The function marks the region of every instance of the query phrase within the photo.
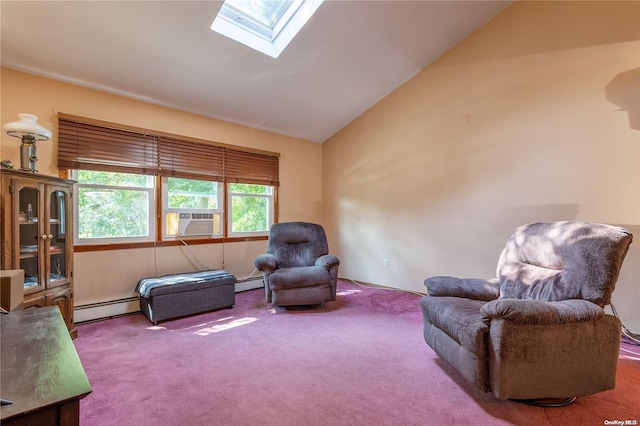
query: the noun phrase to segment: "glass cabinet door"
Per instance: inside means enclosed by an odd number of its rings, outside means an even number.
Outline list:
[[[25,271],[23,305],[24,309],[58,305],[72,338],[77,337],[77,331],[74,326],[73,281],[73,181],[66,179],[7,169],[0,173],[0,236],[1,241],[0,262],[2,269],[21,269]]]
[[[67,191],[60,189],[54,189],[49,192],[49,210],[48,223],[49,227],[47,235],[48,246],[49,266],[48,286],[51,287],[66,284],[68,280],[67,250],[69,249],[67,239],[74,237],[68,234],[68,221],[69,196]]]
[[[41,211],[40,200],[40,191],[39,187],[24,186],[20,188],[18,197],[19,209],[18,216],[19,268],[25,270],[25,276],[24,285],[25,293],[30,293],[44,289],[44,283],[40,280],[42,264],[40,257],[40,246],[41,242],[39,228],[39,212]]]

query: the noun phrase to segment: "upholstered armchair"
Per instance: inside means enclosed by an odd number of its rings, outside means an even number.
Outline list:
[[[487,280],[438,276],[426,279],[427,295],[421,299],[424,322],[424,336],[426,343],[464,377],[485,392],[491,391],[499,400],[511,399],[538,405],[566,405],[578,397],[614,388],[622,324],[618,319],[605,313],[603,307],[609,303],[622,264],[632,239],[631,233],[622,228],[601,224],[577,222],[531,223],[517,228],[508,241],[498,261],[496,278]]]
[[[270,230],[266,254],[259,255],[255,261],[255,268],[263,273],[266,301],[277,306],[290,307],[314,307],[336,299],[336,289],[339,260],[336,256],[328,254],[328,245],[325,232],[321,225],[303,222],[275,223]]]

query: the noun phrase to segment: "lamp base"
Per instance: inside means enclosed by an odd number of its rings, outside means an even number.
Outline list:
[[[28,137],[31,135],[24,135],[22,138],[22,143],[20,147],[20,155],[21,159],[20,164],[21,165],[20,170],[34,173],[38,172],[36,168],[37,159],[36,152],[36,146],[35,139]]]

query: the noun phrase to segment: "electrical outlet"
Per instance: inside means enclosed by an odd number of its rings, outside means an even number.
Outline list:
[[[383,266],[384,268],[388,268],[388,259],[384,258],[386,259],[383,259]]]

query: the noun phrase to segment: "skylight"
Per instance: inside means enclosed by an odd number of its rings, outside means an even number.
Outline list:
[[[211,27],[212,30],[272,57],[276,59],[306,23],[324,0],[226,0],[220,10]]]

